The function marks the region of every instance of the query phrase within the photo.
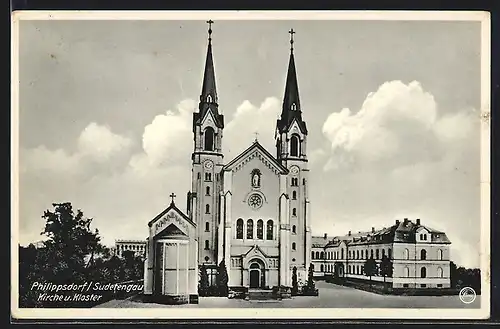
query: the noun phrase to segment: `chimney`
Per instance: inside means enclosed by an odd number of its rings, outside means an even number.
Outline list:
[[[349,231],[348,234],[348,236],[351,236],[351,231]]]
[[[420,225],[420,219],[418,219],[420,218],[416,219],[416,225]]]
[[[326,241],[327,237],[327,233],[324,233],[324,238]]]
[[[375,232],[375,228],[373,226],[371,232],[374,233]]]
[[[399,225],[401,223],[399,222],[401,221],[397,220],[395,221],[396,225]]]

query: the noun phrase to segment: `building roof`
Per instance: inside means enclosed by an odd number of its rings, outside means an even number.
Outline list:
[[[153,223],[166,214],[172,209],[174,210],[193,226],[196,227],[196,224],[186,215],[178,208],[176,206],[174,202],[172,201],[168,207],[163,211],[155,217],[150,221],[149,220],[148,226],[151,227]]]
[[[284,95],[281,116],[277,121],[277,130],[281,133],[288,130],[295,120],[303,134],[307,134],[307,130],[306,123],[302,119],[302,110],[301,110],[299,93],[293,49],[292,47],[290,54]],[[292,39],[291,42],[293,44]]]
[[[216,87],[216,82],[214,65],[212,51],[211,35],[212,31],[210,27],[209,31],[209,35],[203,80],[201,94],[200,93],[199,112],[193,112],[193,133],[195,130],[195,126],[202,121],[208,111],[212,112],[217,127],[222,128],[224,127],[224,116],[218,112],[218,99]]]
[[[242,159],[249,155],[252,151],[257,150],[261,152],[270,164],[274,167],[276,171],[282,174],[288,174],[288,169],[284,166],[269,152],[256,140],[251,145],[223,167],[222,171],[227,171],[232,170],[235,165]]]
[[[351,233],[341,236],[335,236],[327,240],[323,237],[312,237],[312,243],[313,247],[338,247],[343,240],[349,246],[370,244],[399,243],[415,243],[416,241],[417,229],[424,228],[431,234],[431,242],[445,244],[450,244],[451,242],[448,238],[445,233],[420,224],[418,219],[416,223],[406,219],[402,221],[397,220],[394,225],[387,228],[377,229],[373,229],[370,231]]]

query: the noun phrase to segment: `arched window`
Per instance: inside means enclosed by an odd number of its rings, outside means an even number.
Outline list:
[[[300,144],[299,138],[297,135],[293,135],[290,140],[290,155],[293,156],[299,156],[299,142]]]
[[[293,225],[292,228],[292,233],[295,234],[296,234],[296,225]]]
[[[266,239],[269,240],[273,240],[273,222],[272,220],[268,220],[267,222],[266,235]]]
[[[379,249],[376,249],[376,258],[378,261],[379,257]]]
[[[409,251],[408,249],[404,249],[403,258],[403,259],[408,260],[409,258]]]
[[[205,240],[205,250],[208,250],[209,248],[209,240]]]
[[[206,204],[205,211],[206,214],[209,214],[210,212],[210,205],[208,204]]]
[[[209,151],[213,151],[214,149],[214,139],[215,133],[213,129],[214,128],[209,127],[205,129],[204,136],[204,150]]]
[[[262,219],[259,219],[257,223],[257,239],[263,239],[263,223]]]
[[[296,208],[293,208],[292,211],[292,215],[295,216],[296,216]]]
[[[361,259],[364,259],[364,250],[361,250]]]
[[[296,250],[296,244],[294,241],[292,244],[292,250]]]
[[[243,239],[243,226],[244,222],[243,219],[239,218],[237,221],[236,228],[236,239]]]
[[[320,255],[320,259],[324,259],[324,252],[321,252]]]
[[[359,255],[359,250],[357,250],[356,253],[356,259],[359,259],[360,253]]]
[[[410,268],[406,267],[404,269],[404,277],[409,277],[409,269]]]
[[[324,270],[324,266],[322,263],[320,266],[320,272],[323,272]]]
[[[314,272],[314,264],[311,264],[312,269]]]
[[[443,260],[443,250],[439,249],[438,250],[438,260]]]
[[[297,195],[296,191],[293,191],[292,194],[292,199],[295,200],[296,200],[297,196]]]
[[[373,249],[371,249],[370,256],[370,258],[374,258],[374,253]]]
[[[248,219],[247,224],[247,239],[253,239],[253,230],[254,224],[252,219]]]
[[[382,258],[383,260],[386,256],[385,251],[385,249],[382,249]]]
[[[209,196],[210,194],[210,188],[208,185],[206,188],[206,195]]]
[[[440,278],[444,277],[443,276],[443,269],[440,267],[438,267],[437,270],[437,276]]]
[[[211,173],[205,173],[205,180],[207,181],[211,181]]]
[[[307,179],[303,178],[302,183],[304,185],[306,185],[306,180]]]
[[[206,99],[208,103],[211,103],[212,101],[212,96],[210,95],[208,95]]]
[[[344,250],[342,247],[341,252],[341,258],[339,259],[344,259]]]
[[[421,270],[421,278],[426,278],[426,267],[422,267]]]
[[[313,250],[311,253],[311,258],[314,259],[315,259],[315,254]]]
[[[208,233],[209,229],[209,222],[206,222],[205,227],[205,231],[207,231]]]
[[[316,253],[316,257],[314,258],[319,259],[320,259],[320,254],[317,250]]]
[[[426,251],[427,250],[423,249],[421,251],[421,260],[426,260]]]
[[[392,259],[392,249],[390,248],[388,248],[388,258],[391,259]]]

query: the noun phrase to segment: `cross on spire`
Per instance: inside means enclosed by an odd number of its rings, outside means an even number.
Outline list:
[[[211,27],[214,22],[215,21],[209,20],[205,22],[209,24],[208,34],[209,32],[209,41],[211,41],[212,28]]]
[[[255,137],[255,141],[257,142],[258,141],[258,137],[259,133],[256,131],[255,133],[254,131]]]
[[[177,196],[173,193],[170,194],[171,202],[173,205],[174,203],[174,198]]]
[[[295,36],[292,36],[296,33],[293,29],[293,28],[289,31],[290,35],[290,38],[291,52],[293,52],[293,45],[294,41],[293,37]]]

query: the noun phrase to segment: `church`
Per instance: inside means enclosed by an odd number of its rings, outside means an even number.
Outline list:
[[[307,144],[308,129],[304,120],[300,101],[294,55],[293,28],[291,32],[289,60],[283,98],[281,115],[276,123],[275,138],[275,150],[267,150],[256,140],[231,161],[225,163],[222,148],[224,140],[224,117],[219,108],[213,57],[211,20],[209,24],[206,59],[198,110],[193,113],[192,128],[193,138],[192,163],[192,185],[187,194],[186,214],[175,205],[174,194],[170,206],[149,222],[149,233],[146,248],[144,295],[170,296],[180,302],[189,302],[196,299],[200,268],[206,269],[210,284],[215,285],[218,264],[224,261],[228,275],[228,286],[264,289],[280,286],[292,287],[292,268],[297,267],[298,281],[305,281],[311,260],[311,239]]]

